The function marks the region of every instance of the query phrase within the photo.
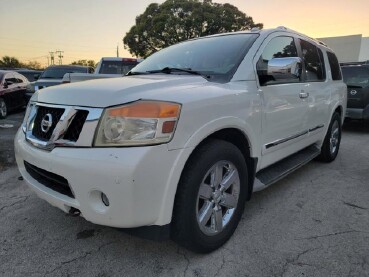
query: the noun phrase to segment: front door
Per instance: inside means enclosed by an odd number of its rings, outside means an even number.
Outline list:
[[[276,80],[267,75],[268,62],[274,58],[299,57],[294,37],[275,34],[273,37],[266,40],[256,56],[256,67],[259,79],[259,92],[263,100],[262,139],[262,155],[261,166],[265,167],[296,151],[296,143],[300,142],[308,135],[305,129],[308,106],[307,99],[301,96],[304,91],[306,84],[302,82],[301,77],[281,80]]]

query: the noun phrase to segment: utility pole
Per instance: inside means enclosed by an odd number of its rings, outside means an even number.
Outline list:
[[[64,53],[64,51],[58,50],[56,50],[55,53],[58,54],[59,61],[59,65],[62,65],[62,59],[63,57],[62,53]]]
[[[117,57],[119,57],[119,42],[117,45]]]
[[[50,56],[50,65],[54,65],[54,54],[56,53],[51,51],[49,52]]]

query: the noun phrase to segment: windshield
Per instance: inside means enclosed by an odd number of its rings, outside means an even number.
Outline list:
[[[352,86],[365,87],[369,86],[369,67],[355,66],[351,67],[342,67],[343,79],[345,83],[349,86]]]
[[[202,38],[188,41],[171,46],[154,54],[139,64],[132,70],[132,74],[147,73],[147,72],[161,70],[165,68],[173,68],[188,69],[198,72],[207,77],[209,81],[222,82],[228,82],[231,78],[247,52],[258,36],[257,34],[232,34],[228,35]],[[172,71],[171,74],[186,74],[186,73],[178,71]]]
[[[115,61],[103,61],[102,64],[99,74],[117,74],[124,75],[126,74],[133,68],[137,65],[137,62],[133,62]]]
[[[40,79],[44,78],[53,79],[62,79],[65,74],[68,73],[87,73],[87,68],[69,67],[71,68],[66,67],[62,67],[58,68],[59,67],[56,67],[52,68],[48,68],[44,71],[40,77]]]

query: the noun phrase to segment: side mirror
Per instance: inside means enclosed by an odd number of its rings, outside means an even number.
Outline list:
[[[269,60],[268,64],[267,75],[272,76],[275,80],[298,79],[300,78],[302,70],[302,62],[301,58],[297,57],[288,57],[284,58],[274,58],[270,60]]]
[[[40,76],[40,74],[34,74],[34,80],[38,80]]]

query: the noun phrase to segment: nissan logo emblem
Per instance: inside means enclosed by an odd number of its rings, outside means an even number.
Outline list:
[[[49,113],[47,114],[46,114],[43,118],[41,122],[41,128],[42,132],[47,133],[50,129],[53,123],[52,119],[52,115]]]
[[[356,96],[357,92],[356,90],[352,90],[351,89],[350,94],[354,96],[355,94]]]

